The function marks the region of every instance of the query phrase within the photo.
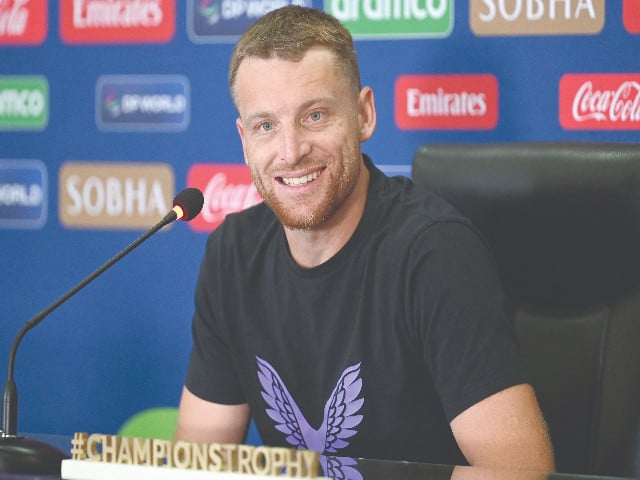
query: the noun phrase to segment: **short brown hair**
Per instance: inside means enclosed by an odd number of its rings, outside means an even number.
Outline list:
[[[289,61],[299,61],[310,48],[317,46],[325,47],[334,53],[338,64],[358,92],[360,88],[360,74],[353,40],[348,30],[334,17],[320,10],[294,5],[289,5],[269,12],[259,19],[243,34],[234,49],[229,68],[229,83],[232,97],[235,103],[234,84],[239,66],[244,59],[253,57],[263,59],[275,57]]]

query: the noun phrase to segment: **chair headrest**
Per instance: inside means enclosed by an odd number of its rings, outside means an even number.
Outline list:
[[[507,294],[519,302],[547,308],[586,308],[606,303],[640,284],[640,145],[611,143],[555,142],[533,143],[467,144],[434,144],[422,146],[414,156],[412,175],[414,182],[441,195],[472,220],[485,237],[494,252]]]

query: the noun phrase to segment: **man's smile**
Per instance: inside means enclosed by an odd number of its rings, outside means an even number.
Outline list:
[[[310,173],[309,174],[297,177],[278,177],[280,181],[284,184],[288,186],[302,186],[307,184],[313,181],[319,177],[321,172],[319,169],[315,171]]]

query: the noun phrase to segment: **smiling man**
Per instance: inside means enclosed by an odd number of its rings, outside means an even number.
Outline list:
[[[251,414],[266,445],[306,448],[330,455],[442,463],[513,467],[546,471],[554,469],[553,453],[536,397],[524,374],[514,336],[503,311],[503,297],[491,257],[474,227],[441,198],[414,187],[408,178],[387,178],[360,149],[372,135],[377,123],[372,89],[362,86],[352,37],[336,19],[318,10],[290,5],[263,16],[242,36],[233,53],[229,76],[231,93],[239,115],[236,123],[247,164],[265,203],[230,216],[209,238],[197,285],[193,323],[194,344],[181,402],[177,438],[192,441],[241,443]]]
[[[257,189],[283,225],[294,257],[302,265],[312,267],[330,259],[352,234],[362,214],[368,185],[368,172],[363,163],[359,143],[369,139],[375,127],[375,110],[372,90],[367,87],[359,93],[354,82],[345,82],[335,66],[335,55],[325,48],[311,47],[302,57],[294,61],[277,58],[267,59],[248,57],[237,68],[233,85],[234,97],[240,116],[236,123],[242,141],[245,157]],[[333,239],[338,232],[344,241],[319,242],[315,239],[319,233]],[[263,88],[254,88],[255,78],[260,78]]]

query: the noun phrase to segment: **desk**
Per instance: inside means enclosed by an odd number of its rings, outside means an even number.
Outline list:
[[[322,475],[338,480],[602,480],[613,479],[620,480],[620,477],[612,477],[566,474],[519,471],[473,467],[465,467],[379,460],[321,456]],[[43,435],[28,435],[65,451],[70,451],[70,438],[65,436]],[[0,480],[60,480],[61,476],[25,475],[4,474],[0,473]],[[283,475],[282,479],[292,478]],[[247,475],[247,480],[252,478]]]

